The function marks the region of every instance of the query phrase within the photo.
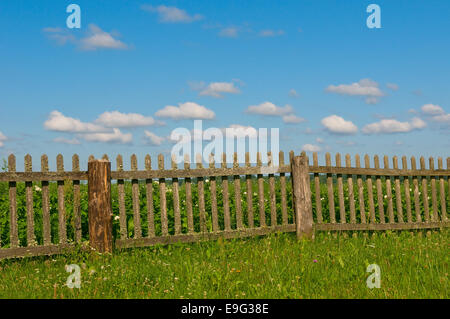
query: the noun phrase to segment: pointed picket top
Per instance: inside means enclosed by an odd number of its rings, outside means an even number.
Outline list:
[[[284,156],[284,152],[283,151],[279,151],[279,164],[280,168],[282,166],[284,166],[285,162]]]
[[[336,153],[335,158],[336,163],[336,167],[341,167],[341,157],[340,153]]]
[[[102,157],[103,160],[105,160],[109,161],[109,158],[107,154],[104,154]]]
[[[94,161],[95,159],[94,155],[91,154],[88,159],[88,162]]]
[[[421,156],[420,159],[420,168],[421,170],[425,170],[426,168],[425,164],[425,160],[423,156]]]
[[[416,170],[416,160],[414,156],[412,156],[411,159],[411,168],[412,170]]]
[[[14,154],[10,154],[8,157],[8,171],[11,172],[15,172],[16,170],[16,158]]]
[[[116,170],[119,171],[123,171],[123,159],[122,155],[118,154],[120,155],[117,155],[116,160]]]
[[[438,157],[438,169],[442,170],[443,168],[443,161],[442,157]]]
[[[79,160],[79,156],[76,154],[75,153],[72,157],[72,171],[76,171],[76,172],[80,171]]]
[[[289,153],[289,164],[291,165],[293,163],[293,159],[295,155],[294,151],[292,149]]]
[[[328,152],[325,154],[326,166],[331,166],[331,156],[329,152]]]
[[[368,154],[365,154],[364,158],[365,164],[365,168],[370,168],[370,158]]]
[[[378,155],[375,155],[374,158],[374,167],[375,169],[379,169],[380,168],[379,159]]]
[[[32,158],[30,154],[27,154],[24,158],[25,173],[26,172],[32,172]]]
[[[131,169],[132,171],[136,171],[137,169],[137,156],[134,154],[132,154],[131,157]]]
[[[48,156],[45,154],[44,153],[41,157],[41,172],[48,172],[49,170],[48,160]]]
[[[387,169],[389,169],[389,159],[387,155],[384,155],[383,160],[384,164],[384,168]]]
[[[345,156],[345,159],[346,167],[349,168],[351,167],[351,158],[350,154],[347,153]]]
[[[184,169],[186,170],[190,169],[190,159],[189,154],[185,154],[184,157]]]
[[[395,156],[393,158],[393,167],[394,169],[398,169],[399,168],[398,165],[398,158],[399,157]]]
[[[429,157],[429,168],[430,170],[434,170],[434,159],[433,157]]]
[[[209,156],[209,167],[211,168],[215,168],[215,157],[213,153],[212,152]]]
[[[357,168],[361,167],[361,161],[360,156],[361,155],[357,154],[355,156],[355,164]]]
[[[148,171],[152,170],[151,161],[151,157],[148,153],[145,157],[145,169]]]
[[[64,172],[64,162],[62,154],[58,154],[57,157],[57,171],[60,172]]]
[[[407,158],[406,156],[402,156],[402,168],[403,170],[407,170],[408,169]]]
[[[158,157],[158,169],[163,170],[164,168],[164,156],[163,154],[159,154]]]
[[[199,153],[197,153],[196,156],[196,167],[199,168],[203,168],[202,157],[203,156]]]
[[[172,154],[171,157],[171,168],[175,170],[178,168],[177,161],[177,159],[176,154]]]

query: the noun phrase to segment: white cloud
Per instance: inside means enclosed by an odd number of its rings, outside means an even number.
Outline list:
[[[89,29],[88,34],[85,38],[80,39],[80,48],[83,50],[111,49],[127,49],[127,45],[119,40],[115,39],[111,34],[102,30],[97,26],[93,24],[89,24],[88,29]]]
[[[421,109],[424,114],[431,115],[441,115],[445,114],[445,112],[443,108],[441,106],[432,104],[426,104],[422,106]]]
[[[203,19],[203,16],[199,14],[190,15],[184,10],[171,6],[160,5],[156,7],[149,5],[142,5],[142,9],[149,12],[153,12],[158,13],[159,21],[163,23],[189,23]]]
[[[267,29],[269,30],[264,30],[260,31],[258,35],[261,37],[272,37],[279,36],[284,34],[284,31],[282,30],[274,31],[276,30]]]
[[[165,138],[163,137],[161,137],[147,130],[145,130],[144,133],[144,139],[146,143],[147,144],[157,146],[161,145],[164,142]]]
[[[432,119],[433,121],[441,123],[450,125],[450,113],[446,113],[448,114],[437,115],[432,117]]]
[[[395,91],[396,91],[400,88],[399,87],[397,84],[393,83],[387,83],[386,86],[387,87],[392,90]]]
[[[263,115],[268,116],[282,116],[287,115],[293,113],[293,109],[291,105],[286,105],[283,107],[276,106],[276,105],[270,102],[263,102],[262,104],[249,106],[246,111],[247,113]]]
[[[311,144],[305,144],[302,146],[302,150],[304,151],[311,152],[318,152],[322,150],[322,148],[320,146]]]
[[[251,138],[257,138],[258,134],[258,130],[251,126],[245,126],[237,124],[233,124],[228,126],[228,128],[223,128],[222,130],[223,134],[227,137],[230,137],[234,136],[238,138],[248,137]],[[228,130],[228,134],[227,135],[227,130]],[[231,136],[228,135],[229,133]]]
[[[291,89],[289,92],[289,96],[294,97],[299,97],[299,95],[296,91],[295,89]]]
[[[350,121],[345,121],[342,117],[335,115],[331,115],[321,120],[322,125],[324,125],[327,131],[331,133],[340,134],[355,134],[358,130],[357,126]]]
[[[366,104],[374,104],[378,102],[379,98],[385,95],[378,87],[378,83],[369,79],[363,79],[358,82],[350,84],[331,85],[326,88],[326,91],[329,92],[336,93],[341,95],[358,96],[362,96],[366,98]]]
[[[179,107],[169,105],[164,107],[163,109],[159,110],[154,115],[158,117],[177,119],[215,119],[215,113],[211,110],[203,106],[193,102],[187,102],[185,103],[178,103]]]
[[[122,133],[119,129],[115,128],[114,127],[113,132],[109,133],[92,133],[79,135],[84,139],[89,142],[94,142],[115,143],[120,143],[122,144],[131,143],[132,139],[132,134],[130,133]]]
[[[239,31],[237,27],[226,27],[228,28],[224,28],[219,32],[219,36],[224,37],[232,38],[236,38],[238,35],[238,31]]]
[[[135,113],[123,113],[116,111],[110,112],[105,112],[100,115],[96,121],[96,123],[100,124],[106,127],[125,128],[137,127],[144,126],[163,125],[165,123],[155,120],[153,117]]]
[[[198,94],[201,96],[211,96],[216,98],[220,98],[224,96],[220,93],[224,93],[235,94],[240,93],[239,87],[238,89],[234,84],[234,82],[212,82]]]
[[[297,116],[293,114],[288,114],[290,115],[284,115],[282,118],[283,122],[289,124],[296,124],[301,123],[307,121],[304,118],[300,117]]]
[[[109,130],[97,124],[82,122],[78,119],[73,118],[64,116],[61,112],[55,110],[51,112],[48,118],[44,123],[44,128],[48,130],[62,132],[80,133],[99,132],[104,132]]]
[[[73,145],[80,145],[81,143],[77,138],[69,139],[62,137],[58,137],[52,140],[54,141],[52,142],[59,143]]]
[[[0,147],[3,147],[4,146],[4,142],[8,139],[1,131],[0,134]]]
[[[384,119],[378,122],[369,124],[362,128],[362,132],[365,134],[383,134],[402,133],[411,132],[409,131],[422,129],[426,127],[426,123],[421,119],[416,117],[407,122],[401,122],[394,119]]]

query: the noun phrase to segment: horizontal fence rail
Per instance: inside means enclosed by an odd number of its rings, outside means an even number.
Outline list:
[[[144,169],[139,171],[137,155],[130,156],[130,170],[125,170],[121,154],[115,160],[115,169],[106,174],[110,187],[111,207],[112,214],[111,223],[116,249],[179,242],[257,236],[277,232],[309,233],[309,222],[314,231],[341,231],[423,229],[447,227],[450,198],[449,178],[450,174],[450,158],[446,158],[446,169],[442,158],[425,160],[422,156],[417,163],[415,157],[390,158],[374,156],[372,160],[368,155],[342,158],[338,152],[335,156],[333,165],[330,153],[325,154],[324,165],[320,166],[317,152],[313,154],[311,161],[303,152],[303,160],[293,166],[294,152],[290,151],[287,163],[283,152],[276,154],[279,164],[274,166],[274,155],[269,151],[267,164],[262,164],[262,154],[258,153],[256,165],[250,165],[250,153],[245,154],[245,163],[238,163],[238,156],[234,154],[232,167],[228,167],[224,153],[221,163],[215,163],[213,154],[205,167],[199,156],[194,166],[187,157],[180,167],[172,160],[168,169],[162,154],[155,158],[156,169],[152,169],[152,158],[148,155],[143,159]],[[71,249],[78,244],[96,246],[88,229],[95,230],[93,211],[101,212],[101,205],[91,205],[88,193],[90,171],[80,171],[79,155],[72,156],[72,171],[65,171],[62,154],[56,157],[56,171],[49,171],[47,155],[41,156],[41,171],[33,171],[31,155],[24,156],[24,172],[16,172],[16,156],[10,155],[8,159],[8,171],[0,174],[0,258],[58,254]],[[101,220],[108,222],[108,216],[102,215]],[[110,166],[108,155],[103,157]],[[101,194],[101,189],[96,189],[97,194]],[[95,159],[90,155],[89,163]]]

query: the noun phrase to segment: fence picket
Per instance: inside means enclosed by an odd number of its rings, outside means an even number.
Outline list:
[[[200,231],[204,233],[207,232],[206,217],[205,203],[204,182],[204,178],[202,177],[198,177],[197,180],[198,193],[199,207],[200,230]],[[196,158],[197,168],[203,168],[202,159],[202,155],[197,153]]]
[[[408,223],[412,223],[412,218],[411,199],[411,193],[410,195],[411,189],[410,190],[409,176],[408,178],[407,176],[403,178],[403,182],[405,191],[405,198],[407,215],[407,219]],[[406,156],[402,156],[402,169],[406,171],[408,169],[407,166],[407,160]]]
[[[385,224],[384,207],[383,192],[382,187],[381,176],[377,175],[376,178],[377,197],[378,209],[379,213],[380,223]],[[379,159],[378,155],[374,155],[374,165],[375,169],[380,169],[379,160]]]
[[[181,234],[181,213],[180,209],[179,190],[179,182],[178,178],[173,178],[172,181],[173,202],[174,212],[174,221],[175,235],[177,235]],[[171,167],[174,171],[175,170],[177,169],[176,156],[173,154],[171,157]]]
[[[140,199],[139,188],[139,183],[137,179],[133,179],[132,182],[132,200],[133,212],[134,234],[134,238],[141,238],[142,236],[141,224],[140,211],[140,202],[139,197]],[[131,170],[133,171],[137,171],[137,157],[134,153],[131,157]]]
[[[389,223],[393,223],[395,222],[394,218],[393,207],[392,194],[391,177],[389,176],[385,176],[386,190],[386,194],[388,202],[388,207],[387,207]],[[389,169],[389,161],[387,156],[384,156],[384,167],[385,169]]]
[[[260,227],[264,227],[266,226],[265,213],[264,192],[264,182],[262,173],[257,175],[258,187],[258,197],[259,215],[259,219]],[[261,154],[259,151],[257,154],[257,167],[261,168],[262,166],[262,161]]]
[[[168,229],[167,206],[166,193],[166,183],[165,178],[160,178],[159,180],[160,202],[161,224],[162,237],[163,236],[169,236]],[[160,171],[164,170],[164,158],[163,154],[159,154],[158,157],[158,168]]]
[[[186,203],[187,216],[188,232],[190,234],[194,233],[193,211],[192,200],[192,187],[191,178],[187,177],[189,178],[185,178]],[[184,159],[184,167],[185,171],[190,169],[190,159],[188,154],[185,154]]]
[[[73,206],[74,222],[75,242],[81,243],[82,237],[81,213],[80,190],[80,180],[73,180]],[[72,172],[79,172],[80,170],[79,161],[79,157],[76,153],[72,157]]]
[[[439,178],[440,194],[440,198],[441,216],[441,220],[443,221],[447,221],[446,206],[445,184],[445,181],[443,176],[440,176]],[[438,160],[438,169],[443,169],[443,161],[442,157],[439,157]]]
[[[234,175],[233,180],[234,178],[234,188],[235,198],[236,220],[236,224],[238,229],[244,228],[243,227],[243,220],[242,211],[241,198],[241,194],[240,183],[241,185],[240,176],[238,175]],[[238,155],[235,151],[233,157],[233,167],[238,169],[239,165],[238,160]]]
[[[254,227],[254,222],[253,201],[253,196],[252,179],[252,175],[246,175],[247,195],[247,215],[248,225],[249,229]],[[245,163],[246,167],[250,167],[250,157],[249,152],[246,152],[245,157]]]
[[[153,180],[151,179],[146,179],[146,191],[147,211],[148,233],[148,237],[154,237],[155,235],[154,211],[153,196]],[[151,156],[147,154],[145,158],[145,167],[146,171],[152,171]],[[174,189],[174,193],[175,195],[175,191]],[[177,229],[177,227],[174,228]],[[175,198],[174,201],[175,203]]]
[[[361,175],[357,175],[358,195],[360,209],[360,213],[361,223],[364,224],[366,223],[365,202],[364,195],[364,187]],[[360,168],[361,166],[360,158],[359,154],[355,154],[355,164],[356,168]]]
[[[328,196],[329,208],[330,222],[332,223],[336,223],[335,211],[334,196],[333,181],[333,177],[331,173],[327,173],[327,180]],[[328,152],[325,154],[326,164],[327,167],[331,167],[331,156]]]
[[[350,223],[356,223],[355,204],[354,193],[353,180],[352,175],[347,175],[348,194],[350,210]],[[346,154],[346,167],[351,167],[351,158],[349,154]]]
[[[427,179],[425,176],[421,177],[422,191],[422,196],[424,209],[425,221],[429,223],[430,217],[429,209],[428,194],[428,181]],[[421,156],[420,159],[420,166],[421,170],[425,170],[426,169],[425,164],[425,160],[423,156]]]
[[[438,221],[438,217],[437,200],[436,178],[436,176],[431,176],[430,179],[431,185],[432,211],[432,215],[431,217],[432,221]],[[433,157],[429,157],[429,168],[430,170],[434,170],[434,161]]]
[[[272,227],[277,225],[277,219],[276,202],[275,183],[274,174],[269,174],[269,195],[271,218],[271,225]],[[268,152],[268,165],[269,167],[273,167],[273,156],[272,152]]]
[[[373,183],[371,175],[367,175],[366,178],[367,189],[368,193],[369,211],[370,223],[376,223],[375,212],[374,204],[373,191]],[[365,168],[370,168],[370,160],[368,155],[366,154],[364,158],[365,160]]]
[[[42,215],[43,221],[43,242],[45,246],[51,244],[51,235],[50,212],[49,189],[49,181],[42,181],[41,185],[42,189],[42,211],[43,217]],[[41,156],[41,172],[45,173],[49,171],[48,162],[48,158],[45,154]]]
[[[340,222],[341,223],[346,223],[346,215],[344,198],[343,179],[342,174],[337,174],[338,197],[339,202]],[[337,167],[341,167],[341,156],[338,152],[335,156],[336,166]]]
[[[396,204],[397,218],[399,223],[403,223],[403,217],[402,198],[401,187],[400,183],[400,179],[399,175],[394,177],[395,188]],[[393,167],[394,169],[398,169],[398,160],[397,156],[393,156]]]
[[[58,226],[59,242],[64,245],[67,241],[66,218],[65,200],[64,181],[57,181],[58,191],[58,206],[59,228]],[[61,173],[64,172],[64,166],[63,157],[60,153],[57,157],[57,171]]]
[[[126,216],[125,199],[124,181],[125,180],[121,179],[117,181],[118,185],[118,193],[119,215],[120,233],[120,237],[121,239],[125,239],[128,237],[127,224]],[[122,155],[118,155],[116,159],[116,163],[117,167],[116,168],[119,172],[123,171],[123,160]]]
[[[216,178],[217,177],[213,176],[210,179],[210,184],[211,202],[212,224],[213,232],[215,232],[219,231],[218,214],[217,193],[217,187]],[[215,168],[215,158],[214,154],[210,154],[209,159],[209,167],[211,168]]]
[[[419,195],[419,187],[418,176],[413,176],[412,181],[413,179],[414,193],[414,200],[416,216],[416,222],[420,222],[422,221],[421,216],[420,206]],[[416,170],[417,169],[416,165],[416,161],[415,157],[411,157],[411,168],[412,170]]]
[[[33,183],[34,182],[30,181],[25,182],[26,204],[26,217],[27,239],[27,246],[35,246],[36,244],[34,230],[34,220],[33,197]],[[31,155],[27,154],[24,159],[25,172],[32,172],[32,160]]]
[[[16,196],[17,192],[16,187],[16,182],[9,182],[9,191],[10,213],[10,244],[12,248],[19,247],[18,230],[17,202]],[[8,172],[12,173],[16,173],[16,157],[12,154],[8,156]]]
[[[230,231],[231,229],[230,213],[229,200],[228,176],[222,176],[221,181],[222,181],[223,203],[224,219],[224,223],[225,231]],[[226,157],[226,153],[222,153],[222,161],[221,165],[222,169],[227,167]]]
[[[280,188],[281,202],[282,220],[282,224],[287,226],[288,222],[287,204],[286,185],[286,180],[285,173],[280,173]],[[280,167],[284,166],[284,152],[280,151],[279,154],[279,165]]]

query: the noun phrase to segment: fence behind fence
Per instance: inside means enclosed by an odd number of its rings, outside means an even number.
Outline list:
[[[414,156],[408,169],[406,157],[402,157],[402,169],[399,168],[398,158],[394,157],[390,169],[388,157],[383,158],[384,168],[380,168],[379,157],[375,155],[372,168],[369,156],[365,156],[363,169],[360,157],[356,154],[353,168],[349,154],[345,156],[345,166],[342,166],[340,154],[336,154],[334,167],[329,153],[325,155],[325,166],[318,166],[318,156],[315,152],[311,163],[306,155],[295,157],[292,150],[289,154],[289,163],[285,165],[284,152],[279,153],[279,166],[274,166],[273,156],[269,151],[267,167],[262,165],[261,154],[257,153],[257,165],[252,167],[247,152],[244,166],[240,166],[235,153],[233,167],[227,167],[225,154],[217,165],[211,155],[208,167],[203,167],[200,158],[194,169],[187,157],[181,170],[173,160],[170,169],[164,168],[164,156],[157,156],[158,169],[153,170],[150,155],[145,156],[145,170],[138,170],[137,156],[131,156],[131,170],[124,170],[122,156],[116,157],[116,171],[111,171],[108,157],[104,155],[102,166],[89,165],[89,171],[80,171],[78,155],[72,157],[72,172],[64,172],[63,157],[58,155],[56,172],[49,172],[47,155],[41,157],[41,172],[32,172],[31,156],[26,155],[24,172],[16,172],[15,155],[8,157],[8,172],[0,173],[1,191],[0,206],[9,208],[0,217],[0,258],[56,254],[70,249],[76,244],[89,241],[91,246],[101,251],[112,251],[113,230],[115,234],[115,247],[124,248],[213,239],[221,237],[228,238],[255,236],[278,232],[297,232],[299,237],[312,236],[315,230],[363,230],[418,229],[449,227],[447,215],[450,193],[448,177],[450,173],[450,157],[444,170],[442,157],[438,159],[436,170],[434,158],[430,158],[428,169],[422,156],[418,170]]]

